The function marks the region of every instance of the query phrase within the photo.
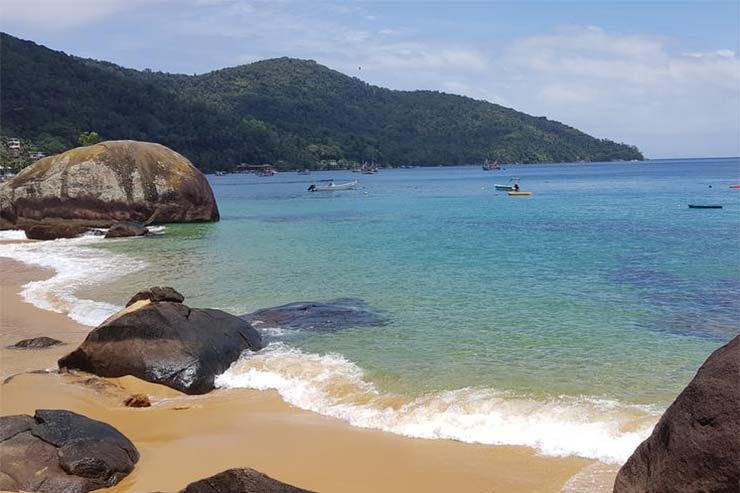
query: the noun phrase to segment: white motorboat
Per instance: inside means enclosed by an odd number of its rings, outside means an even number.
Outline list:
[[[345,183],[337,184],[332,180],[323,180],[317,183],[320,184],[313,184],[307,189],[309,192],[328,191],[350,190],[355,188],[359,182],[356,180]]]

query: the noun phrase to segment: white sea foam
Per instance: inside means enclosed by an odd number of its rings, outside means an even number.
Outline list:
[[[381,392],[363,377],[363,371],[355,364],[336,354],[321,355],[301,352],[279,342],[257,353],[246,353],[226,372],[217,378],[216,385],[222,388],[274,389],[289,403],[301,408],[344,420],[354,426],[377,429],[406,436],[431,439],[451,439],[465,442],[499,445],[519,445],[531,447],[546,455],[557,456],[574,455],[617,464],[625,461],[640,442],[648,436],[659,415],[656,409],[621,404],[613,401],[588,398],[562,397],[544,400],[517,397],[490,389],[466,388],[436,393],[413,399]]]
[[[43,309],[66,314],[75,321],[88,326],[96,326],[122,307],[105,302],[77,298],[76,293],[82,288],[92,286],[105,282],[109,282],[128,273],[143,269],[146,264],[142,261],[124,255],[88,247],[103,240],[103,236],[88,235],[77,238],[35,242],[12,242],[0,243],[0,257],[8,257],[32,265],[53,269],[56,273],[49,279],[24,284],[21,295],[25,301]]]

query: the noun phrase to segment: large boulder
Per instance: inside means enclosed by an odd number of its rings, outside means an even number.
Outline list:
[[[213,476],[191,483],[179,493],[311,493],[310,491],[295,487],[272,478],[253,469],[246,468],[227,470]]]
[[[205,176],[183,156],[160,144],[132,141],[108,141],[89,146],[76,148],[60,154],[43,158],[0,186],[0,216],[6,226],[11,224],[22,229],[28,229],[34,222],[46,219],[72,220],[89,225],[107,227],[117,221],[135,221],[149,223],[199,222],[218,221],[219,215],[212,190]]]
[[[68,223],[56,221],[51,222],[43,221],[41,222],[27,223],[25,229],[25,234],[28,239],[41,240],[52,240],[62,238],[71,238],[79,236],[86,232],[89,229],[78,223]]]
[[[59,360],[59,369],[77,369],[105,377],[118,377],[129,375],[151,382],[165,385],[188,394],[203,394],[213,389],[215,377],[227,370],[244,350],[260,350],[263,346],[261,336],[248,322],[220,310],[191,308],[178,301],[157,301],[144,296],[112,316],[91,332],[77,349]],[[182,296],[171,288],[158,288],[172,299]]]
[[[349,298],[344,298],[325,302],[297,302],[259,310],[240,317],[258,327],[266,327],[296,330],[307,330],[319,332],[331,332],[354,327],[383,325],[383,319],[362,300]]]
[[[24,491],[80,493],[113,486],[131,472],[139,458],[138,450],[125,436],[109,425],[69,411],[59,410],[37,410],[34,416],[20,415],[0,417],[0,491]]]
[[[736,336],[731,342],[715,351],[701,367],[694,378],[669,407],[656,425],[651,436],[640,445],[619,471],[614,486],[614,493],[691,493],[699,492],[737,493],[740,483],[740,336]]]

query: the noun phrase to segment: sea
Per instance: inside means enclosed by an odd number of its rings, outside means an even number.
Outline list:
[[[0,255],[54,269],[54,277],[25,285],[23,299],[47,310],[62,312],[91,328],[122,306],[137,290],[154,285],[170,285],[184,294],[190,306],[219,308],[237,314],[295,301],[360,300],[383,318],[383,325],[326,332],[259,326],[269,345],[260,352],[246,354],[216,381],[220,388],[274,389],[291,405],[343,420],[352,425],[427,439],[450,439],[479,444],[528,446],[544,455],[586,457],[617,466],[625,461],[710,353],[740,333],[740,190],[729,187],[740,182],[739,158],[722,158],[586,164],[517,165],[486,172],[479,166],[382,170],[374,176],[334,170],[303,175],[286,172],[269,178],[243,174],[209,177],[221,214],[220,223],[165,225],[144,238],[105,240],[98,236],[48,242],[3,242]],[[308,185],[329,179],[339,183],[359,179],[357,190],[308,193]],[[532,197],[512,197],[493,186],[517,181]],[[723,209],[690,209],[688,204],[721,205]],[[2,239],[22,238],[21,232],[3,232]]]

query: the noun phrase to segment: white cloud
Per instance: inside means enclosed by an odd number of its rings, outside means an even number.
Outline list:
[[[84,25],[126,10],[130,10],[142,7],[158,0],[11,0],[3,0],[0,18],[0,29],[12,31],[18,28],[34,28],[40,31],[59,31]]]
[[[670,49],[674,41],[664,37],[613,34],[596,27],[571,27],[548,34],[519,40],[512,44],[499,61],[512,72],[511,78],[519,82],[508,91],[507,96],[518,109],[548,115],[594,134],[637,144],[651,156],[737,154],[738,148],[740,97],[740,61],[734,51],[724,48],[713,51],[673,54]]]

